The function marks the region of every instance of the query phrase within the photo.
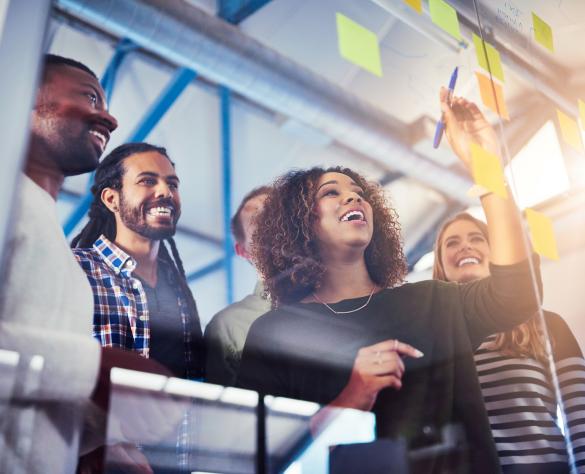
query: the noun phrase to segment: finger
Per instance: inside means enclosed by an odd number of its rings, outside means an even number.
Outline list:
[[[395,349],[397,353],[415,358],[420,358],[424,356],[423,352],[419,350],[408,344],[399,341]]]
[[[410,345],[399,341],[395,339],[388,339],[370,346],[362,348],[364,354],[368,353],[371,354],[381,353],[387,351],[395,351],[401,354],[417,358],[423,357],[424,354],[422,352]]]
[[[384,351],[378,359],[374,361],[374,365],[382,366],[383,369],[386,369],[387,373],[395,373],[401,377],[405,370],[404,362],[403,362],[401,357],[397,353],[397,351]]]
[[[399,390],[402,388],[402,381],[397,377],[393,375],[386,376],[381,376],[376,378],[376,384],[377,392],[387,387],[393,387]]]
[[[387,361],[383,363],[373,363],[368,367],[367,372],[371,375],[379,376],[386,375],[393,375],[399,378],[402,378],[404,371],[404,367],[403,363],[400,358],[395,356],[395,358]]]

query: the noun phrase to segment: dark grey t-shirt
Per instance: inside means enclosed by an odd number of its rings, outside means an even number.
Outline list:
[[[176,289],[173,286],[172,269],[164,262],[159,260],[157,278],[157,284],[154,289],[141,279],[146,296],[149,314],[150,336],[150,357],[170,369],[175,376],[184,377],[187,367],[185,351],[184,332]]]

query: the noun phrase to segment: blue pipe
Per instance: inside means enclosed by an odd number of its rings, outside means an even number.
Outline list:
[[[231,175],[231,116],[230,112],[231,92],[226,86],[220,86],[221,116],[222,144],[223,195],[224,237],[224,248],[225,258],[224,263],[226,283],[226,296],[228,305],[233,302],[233,281],[234,277],[233,264],[233,258],[234,252],[231,234],[231,227],[230,223],[231,219],[232,182]]]
[[[224,262],[225,258],[221,256],[221,258],[209,264],[202,268],[191,273],[186,276],[188,283],[190,283],[196,280],[204,277],[211,273],[212,273],[221,269],[224,267]]]

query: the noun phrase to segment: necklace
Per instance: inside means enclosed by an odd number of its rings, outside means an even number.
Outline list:
[[[344,314],[348,314],[356,312],[363,309],[369,304],[371,300],[376,287],[376,285],[375,284],[372,288],[372,289],[366,302],[361,306],[357,308],[351,310],[345,311],[337,311],[335,310],[329,305],[323,301],[313,292],[312,294],[315,299],[326,307],[332,312],[337,315]]]

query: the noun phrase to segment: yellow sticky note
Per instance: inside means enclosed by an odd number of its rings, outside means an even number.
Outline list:
[[[503,82],[504,80],[504,76],[499,53],[491,44],[483,41],[480,37],[473,33],[473,41],[475,48],[478,64],[486,71],[491,71],[492,76],[497,78]],[[485,57],[487,52],[487,58]],[[484,43],[485,45],[485,51],[484,48]]]
[[[549,51],[554,52],[553,36],[551,27],[543,20],[539,16],[532,12],[532,16],[534,33],[534,37],[537,42],[549,50]]]
[[[509,120],[509,116],[504,98],[502,86],[492,81],[489,77],[476,72],[481,96],[484,105],[500,115],[504,119]]]
[[[359,66],[382,78],[382,71],[378,39],[375,34],[342,14],[338,13],[336,15],[338,38],[338,45],[341,56]]]
[[[528,208],[526,210],[526,217],[530,231],[532,242],[535,252],[542,256],[546,257],[550,259],[558,260],[559,258],[554,230],[550,219],[543,214]]]
[[[557,109],[557,114],[562,137],[563,137],[564,141],[576,150],[580,152],[584,151],[583,145],[581,139],[581,135],[578,124],[574,119],[563,112]]]
[[[579,99],[578,102],[579,111],[581,122],[581,126],[585,131],[585,103],[583,100]]]
[[[404,0],[406,4],[419,13],[422,13],[422,0]]]
[[[431,18],[434,23],[456,39],[461,41],[462,39],[456,10],[443,0],[429,0],[429,10]]]
[[[471,145],[472,169],[472,173],[475,183],[485,188],[503,198],[507,198],[508,196],[505,184],[503,170],[501,163],[498,157],[482,148],[480,145],[473,143]]]

